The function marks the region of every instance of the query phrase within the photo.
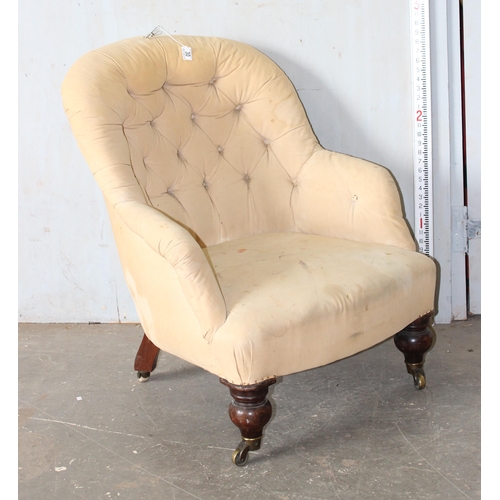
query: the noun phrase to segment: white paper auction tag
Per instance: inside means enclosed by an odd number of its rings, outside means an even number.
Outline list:
[[[181,47],[183,60],[191,60],[193,59],[192,55],[192,51],[191,47],[187,46],[183,46]]]

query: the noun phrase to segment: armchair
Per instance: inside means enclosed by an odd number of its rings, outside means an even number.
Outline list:
[[[166,351],[217,375],[233,397],[228,414],[243,436],[231,459],[239,467],[247,462],[249,451],[260,449],[263,427],[269,422],[273,410],[265,395],[278,377],[322,366],[360,352],[393,336],[417,389],[425,388],[424,357],[435,339],[430,324],[433,314],[437,270],[432,259],[418,252],[403,215],[396,183],[387,169],[361,159],[323,149],[317,141],[293,85],[278,66],[253,47],[227,39],[181,36],[176,39],[192,49],[193,60],[183,60],[179,44],[168,36],[130,38],[85,54],[71,67],[62,85],[64,108],[78,144],[104,196],[127,283],[145,333],[134,363],[140,380],[147,380],[156,366],[159,350]]]

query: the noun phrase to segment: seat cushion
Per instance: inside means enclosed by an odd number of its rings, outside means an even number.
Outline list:
[[[267,233],[227,242],[206,248],[225,299],[228,313],[227,320],[210,339],[212,352],[219,364],[218,372],[235,384],[252,384],[274,376],[280,376],[320,366],[356,353],[384,340],[433,308],[436,269],[433,260],[416,252],[385,245],[373,244],[299,233]]]

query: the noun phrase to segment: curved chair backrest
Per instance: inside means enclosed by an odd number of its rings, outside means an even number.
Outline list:
[[[434,302],[435,263],[418,252],[405,221],[395,180],[385,168],[361,159],[323,149],[315,138],[297,93],[286,75],[267,57],[248,45],[224,39],[178,36],[179,43],[169,37],[131,38],[88,53],[72,66],[63,82],[63,103],[75,137],[105,197],[125,276],[145,332],[134,366],[141,380],[150,376],[161,348],[218,376],[234,398],[229,417],[241,432],[242,440],[232,455],[235,465],[245,465],[249,451],[260,449],[263,428],[271,418],[272,406],[266,399],[268,388],[281,376],[325,365],[375,345],[393,334],[417,388],[424,388],[423,360],[434,339],[428,327]],[[193,60],[183,60],[180,43],[191,47]]]
[[[71,68],[65,80],[64,105],[79,144],[108,203],[113,206],[133,200],[145,203],[163,212],[189,230],[204,247],[243,236],[272,231],[295,231],[294,202],[300,191],[299,180],[314,152],[321,148],[311,128],[295,89],[283,71],[272,61],[253,47],[227,39],[181,36],[178,41],[192,48],[193,60],[183,60],[181,46],[169,36],[145,38],[137,37],[114,43],[86,54]]]

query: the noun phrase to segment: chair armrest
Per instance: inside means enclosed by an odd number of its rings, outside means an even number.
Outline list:
[[[225,322],[227,314],[225,302],[214,272],[203,250],[187,230],[160,212],[149,206],[137,201],[127,201],[116,204],[114,208],[118,216],[125,225],[145,242],[149,247],[160,255],[173,267],[179,280],[180,285],[201,327],[204,338],[209,341],[217,329]]]
[[[309,233],[368,242],[386,244],[416,251],[416,244],[412,236],[407,222],[403,215],[401,197],[395,180],[387,169],[365,160],[347,155],[320,149],[314,153],[300,175],[294,210],[297,229]]]

